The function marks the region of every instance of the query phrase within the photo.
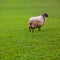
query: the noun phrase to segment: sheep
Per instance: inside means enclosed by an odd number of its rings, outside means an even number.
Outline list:
[[[30,31],[34,32],[34,29],[37,28],[38,28],[38,31],[40,31],[41,27],[45,24],[45,20],[47,19],[44,18],[48,17],[48,14],[46,13],[41,14],[40,16],[32,17],[29,19],[29,31],[32,32]]]

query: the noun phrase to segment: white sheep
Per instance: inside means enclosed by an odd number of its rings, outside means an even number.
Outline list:
[[[34,31],[35,30],[33,29],[38,28],[39,32],[42,26],[43,26],[45,22],[45,18],[48,17],[48,14],[44,13],[39,16],[33,17],[32,16],[29,20],[29,29],[31,33],[31,29],[33,33]]]

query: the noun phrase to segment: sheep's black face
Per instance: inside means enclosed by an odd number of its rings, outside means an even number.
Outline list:
[[[44,16],[48,17],[48,14],[44,13]]]

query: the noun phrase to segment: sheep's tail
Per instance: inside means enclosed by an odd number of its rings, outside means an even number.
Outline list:
[[[30,24],[29,22],[29,26],[31,29],[33,24],[31,22]]]

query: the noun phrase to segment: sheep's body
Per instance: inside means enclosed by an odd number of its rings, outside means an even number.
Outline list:
[[[33,25],[40,26],[44,25],[45,20],[44,19],[42,16],[37,16],[35,17],[31,17],[29,20],[29,25],[31,23]]]
[[[42,14],[42,15],[34,17],[31,17],[29,20],[29,28],[30,32],[32,28],[33,31],[35,28],[39,28],[40,31],[41,26],[43,26],[45,22],[45,17],[49,17],[48,16],[47,14]]]

